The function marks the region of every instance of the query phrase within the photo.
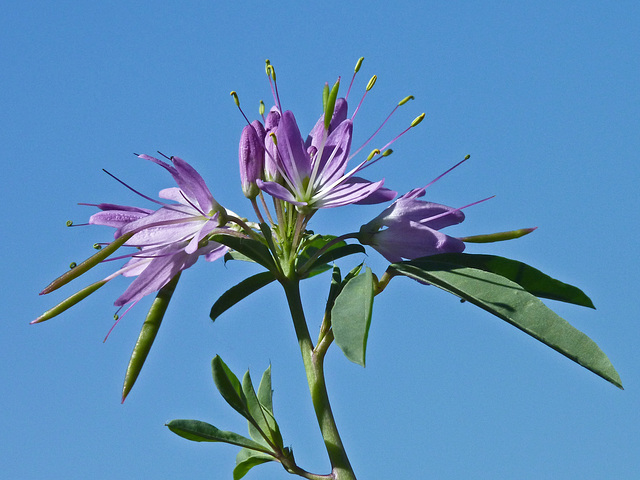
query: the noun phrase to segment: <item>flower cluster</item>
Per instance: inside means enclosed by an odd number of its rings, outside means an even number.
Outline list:
[[[424,114],[416,118],[409,127],[379,149],[373,149],[367,157],[349,167],[349,162],[374,138],[396,109],[414,97],[405,97],[364,145],[352,152],[354,120],[362,102],[375,83],[376,75],[370,80],[359,104],[350,116],[348,98],[354,79],[345,96],[339,98],[340,78],[331,88],[325,83],[323,99],[324,111],[308,135],[303,138],[294,113],[281,107],[274,68],[267,60],[267,72],[273,93],[274,105],[265,116],[262,102],[261,120],[248,121],[240,136],[239,153],[241,190],[251,202],[261,228],[245,222],[224,208],[216,201],[200,175],[185,160],[171,156],[167,161],[146,155],[138,156],[162,167],[170,173],[178,187],[163,189],[159,194],[161,201],[152,199],[126,186],[159,206],[157,210],[106,203],[94,204],[100,211],[90,217],[89,224],[116,228],[112,247],[134,247],[134,252],[109,260],[128,259],[125,265],[101,281],[98,287],[118,276],[136,277],[125,291],[115,302],[116,306],[134,305],[143,297],[161,289],[182,271],[190,267],[203,255],[207,261],[218,260],[230,250],[224,243],[225,236],[257,240],[271,247],[275,268],[281,276],[295,275],[294,262],[307,234],[306,225],[317,210],[356,204],[376,204],[392,201],[398,193],[384,187],[384,177],[371,181],[361,176],[361,172],[392,153],[388,147],[424,118]],[[375,249],[391,262],[440,253],[464,251],[464,241],[439,232],[445,227],[462,222],[465,215],[458,209],[420,200],[426,188],[419,188],[400,197],[357,232],[342,235],[339,239],[353,238]],[[63,308],[53,309],[33,322],[45,320],[74,304],[69,300]],[[269,245],[261,226],[269,226],[274,243]],[[53,282],[43,293],[47,293],[69,280]],[[267,205],[265,194],[272,198],[274,213]],[[232,92],[237,105],[240,106],[237,94]],[[75,296],[82,300],[89,293]],[[361,66],[359,61],[353,79]]]

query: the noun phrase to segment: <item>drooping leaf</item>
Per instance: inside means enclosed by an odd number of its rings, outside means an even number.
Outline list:
[[[417,280],[431,284],[454,294],[500,318],[511,324],[613,384],[622,389],[620,377],[608,358],[590,338],[575,328],[544,305],[541,301],[518,284],[502,276],[479,269],[459,266],[423,258],[419,260],[396,263],[389,266],[392,270]]]
[[[244,280],[231,288],[221,295],[211,308],[210,314],[210,318],[214,321],[224,312],[245,298],[258,290],[274,281],[275,277],[272,272],[269,271],[256,274]]]
[[[269,454],[270,450],[265,446],[234,432],[220,430],[212,425],[202,421],[182,419],[177,419],[165,424],[172,432],[188,440],[199,442],[221,442],[231,444]]]
[[[250,416],[245,396],[240,383],[238,379],[217,354],[212,361],[212,371],[214,382],[220,393],[227,403],[239,413],[246,418]]]
[[[592,308],[595,308],[591,300],[583,291],[578,288],[555,279],[528,265],[518,261],[498,256],[476,254],[454,253],[448,253],[426,257],[432,261],[444,262],[466,267],[471,267],[500,275],[518,284],[530,293],[538,297],[545,298]],[[420,258],[413,261],[419,262]]]
[[[180,273],[178,273],[163,287],[159,291],[153,302],[144,322],[137,341],[134,347],[126,372],[123,387],[122,398],[122,402],[124,402],[135,382],[146,360],[148,354],[152,346],[180,277]]]
[[[263,453],[247,449],[242,449],[238,454],[236,458],[236,466],[233,471],[233,480],[239,480],[244,477],[249,470],[255,466],[275,460],[273,456]]]
[[[331,310],[331,322],[335,341],[348,359],[364,367],[365,365],[366,347],[371,320],[374,292],[373,274],[368,266],[363,273],[349,280],[338,295]]]

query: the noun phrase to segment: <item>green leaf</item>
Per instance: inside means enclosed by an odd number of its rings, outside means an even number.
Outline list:
[[[538,297],[574,304],[591,308],[595,308],[591,300],[583,291],[578,288],[555,279],[528,265],[518,261],[498,256],[460,253],[449,253],[427,257],[433,261],[444,262],[462,266],[475,268],[500,275],[518,284],[530,293]],[[420,258],[413,261],[419,262]]]
[[[366,252],[365,248],[359,244],[348,244],[342,245],[338,244],[337,246],[330,248],[327,252],[323,254],[317,259],[316,263],[320,264],[324,264],[329,263],[349,255]]]
[[[613,384],[622,389],[620,377],[608,358],[590,338],[575,328],[544,305],[540,300],[516,283],[500,275],[473,268],[456,266],[451,264],[423,258],[423,259],[392,264],[390,268],[403,275],[434,285],[458,296],[500,318],[511,324]]]
[[[244,255],[257,263],[261,264],[268,270],[273,271],[277,271],[277,269],[270,251],[266,245],[256,240],[249,238],[241,238],[229,235],[219,234],[210,236],[210,240],[223,244]]]
[[[371,320],[374,292],[374,284],[371,269],[367,267],[365,272],[348,281],[336,298],[331,313],[331,320],[334,337],[336,342],[348,359],[364,367],[365,363],[366,347]]]
[[[236,466],[233,472],[233,479],[238,480],[245,476],[248,471],[255,466],[275,460],[273,456],[247,449],[242,449],[238,454],[236,458]]]
[[[259,402],[263,409],[271,435],[271,441],[281,448],[283,448],[283,440],[280,430],[273,413],[273,406],[272,399],[273,393],[271,381],[271,366],[269,365],[262,376],[257,395]]]
[[[195,420],[177,419],[165,424],[172,432],[188,440],[199,442],[221,442],[231,444],[269,454],[270,450],[266,447],[237,433],[221,430],[205,422]]]
[[[272,272],[268,271],[259,273],[248,278],[236,285],[232,287],[220,296],[218,300],[213,305],[210,312],[210,318],[214,321],[224,312],[245,298],[258,290],[274,281],[275,277]]]
[[[126,372],[123,387],[122,398],[122,402],[124,402],[135,382],[144,364],[155,339],[160,326],[178,282],[181,273],[179,271],[165,286],[161,288],[153,302],[144,322],[137,341],[134,347]]]
[[[251,419],[248,419],[248,427],[251,438],[261,443],[268,439],[272,441],[270,433],[270,428],[266,417],[252,384],[249,371],[247,371],[243,377],[242,388],[244,394],[247,402],[248,410]]]
[[[266,408],[269,412],[273,413],[272,398],[273,394],[271,378],[271,365],[264,371],[261,379],[258,390],[258,399],[262,406]]]
[[[336,243],[314,260],[310,261],[310,259],[329,243],[338,237],[330,236],[313,235],[306,240],[296,262],[297,268],[305,277],[309,277],[325,271],[331,268],[328,264],[340,258],[357,253],[365,253],[364,247],[359,244],[348,244],[342,241]]]
[[[229,405],[243,416],[248,419],[250,418],[247,402],[240,383],[238,379],[217,354],[212,361],[212,371],[214,382],[220,393],[225,400]]]

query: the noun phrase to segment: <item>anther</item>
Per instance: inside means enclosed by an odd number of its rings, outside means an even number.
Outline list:
[[[391,149],[387,149],[383,151],[382,154],[383,157],[386,157],[392,154],[393,152],[393,150]]]
[[[69,264],[69,268],[72,269],[76,267],[77,265],[77,263],[76,262],[72,262]]]
[[[368,156],[366,160],[366,161],[370,161],[373,157],[381,153],[382,152],[378,149],[375,149],[371,151],[371,152]]]
[[[399,106],[403,105],[409,101],[414,99],[415,97],[413,95],[409,95],[399,102],[398,105]]]
[[[411,122],[411,127],[414,127],[418,125],[424,119],[425,115],[425,113],[423,113]]]
[[[66,226],[69,227],[73,226],[73,221],[71,220],[67,220],[66,222]]]
[[[367,85],[366,90],[367,92],[371,90],[375,84],[377,80],[377,75],[373,75],[369,81]]]
[[[230,94],[232,96],[237,107],[241,107],[240,106],[239,98],[236,91],[231,91]]]
[[[358,72],[360,69],[364,59],[364,57],[360,57],[357,62],[354,71],[354,73],[358,73]]]
[[[94,243],[93,246],[93,248],[97,250],[101,250],[102,246],[98,243]]]
[[[263,101],[261,99],[260,102],[259,109],[259,113],[262,117],[264,115],[265,111],[265,105]]]

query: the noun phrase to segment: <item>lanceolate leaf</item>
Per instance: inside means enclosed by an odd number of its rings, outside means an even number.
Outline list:
[[[243,377],[242,388],[244,394],[247,402],[248,409],[250,416],[253,421],[248,419],[248,427],[251,438],[261,443],[265,442],[264,434],[269,440],[274,441],[270,437],[270,431],[265,414],[253,387],[249,371],[247,371]]]
[[[578,288],[555,279],[528,265],[518,261],[498,256],[488,255],[456,253],[448,253],[427,257],[428,260],[448,263],[466,267],[471,267],[500,275],[518,284],[530,293],[538,297],[551,299],[592,308],[595,308],[591,300],[583,291]],[[420,262],[420,258],[411,262]]]
[[[214,382],[220,393],[230,406],[240,413],[244,418],[249,418],[249,413],[247,405],[247,401],[244,394],[240,383],[238,379],[217,354],[212,361],[212,371]]]
[[[233,472],[233,480],[239,480],[246,475],[250,469],[258,465],[275,460],[273,456],[244,448],[238,454],[236,460],[236,466]]]
[[[424,258],[423,259],[392,264],[390,268],[401,274],[439,287],[456,295],[504,320],[622,389],[620,377],[607,357],[593,341],[545,306],[540,300],[517,284],[502,276],[474,268],[463,267]]]
[[[348,281],[336,298],[331,313],[331,322],[335,341],[348,359],[364,367],[365,365],[366,347],[372,312],[374,284],[371,270],[367,267],[365,272]]]
[[[210,318],[214,321],[224,312],[251,294],[275,280],[273,273],[269,271],[259,273],[248,278],[231,288],[221,295],[211,308],[210,314]]]
[[[150,309],[144,322],[130,359],[126,372],[123,386],[122,401],[123,403],[134,384],[146,360],[148,354],[152,346],[172,296],[174,292],[180,277],[180,272],[163,287],[159,291]]]
[[[265,453],[270,453],[268,448],[254,441],[236,433],[221,430],[205,422],[194,420],[177,419],[165,424],[171,431],[180,436],[189,440],[199,442],[220,442],[232,444]]]

